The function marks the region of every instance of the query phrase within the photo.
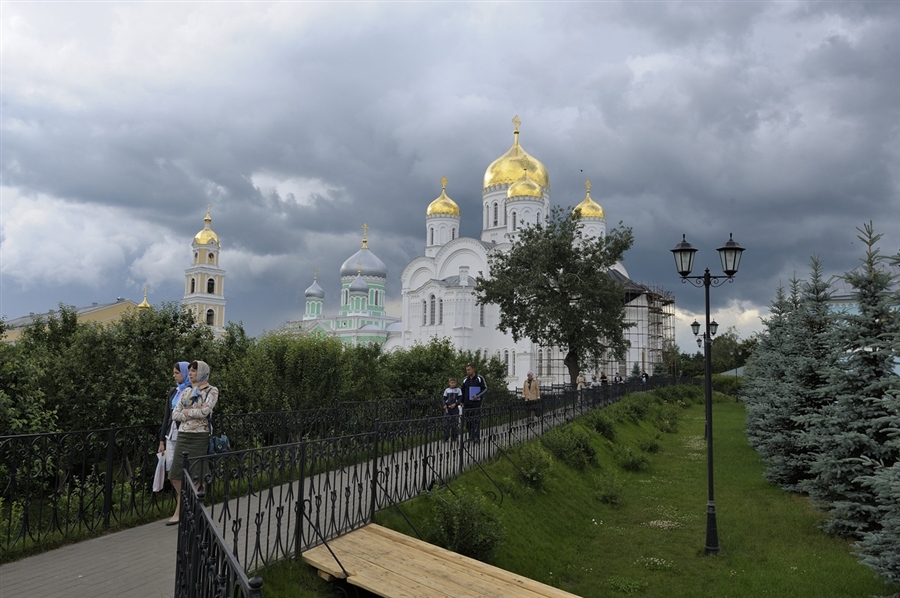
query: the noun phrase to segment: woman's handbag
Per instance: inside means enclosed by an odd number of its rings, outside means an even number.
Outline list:
[[[216,454],[228,452],[230,448],[229,438],[224,434],[220,436],[209,436],[208,454]]]

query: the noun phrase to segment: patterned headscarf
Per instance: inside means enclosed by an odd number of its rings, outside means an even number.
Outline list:
[[[210,371],[209,365],[205,361],[196,360],[197,367],[196,370],[196,384],[193,389],[192,397],[192,401],[196,401],[202,393],[202,389],[198,386],[204,382],[207,382],[209,377]]]

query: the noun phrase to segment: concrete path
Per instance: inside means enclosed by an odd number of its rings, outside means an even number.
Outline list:
[[[168,527],[161,521],[91,539],[0,566],[0,597],[5,598],[114,598],[171,598],[174,593],[177,526]]]

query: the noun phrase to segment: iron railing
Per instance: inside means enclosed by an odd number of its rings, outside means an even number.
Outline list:
[[[200,530],[216,528],[219,532],[181,534],[176,572],[176,596],[260,596],[263,581],[255,576],[256,585],[243,587],[234,595],[222,584],[201,594],[196,579],[212,579],[214,571],[197,571],[206,561],[193,559],[205,549],[198,542],[220,540],[217,555],[229,550],[235,563],[240,563],[246,583],[263,568],[283,559],[299,557],[303,552],[372,522],[377,511],[394,507],[448,481],[467,470],[520,443],[592,410],[618,401],[626,392],[670,384],[674,381],[655,377],[646,383],[627,383],[578,392],[569,390],[545,395],[537,406],[527,406],[520,401],[483,407],[478,414],[481,434],[477,443],[466,431],[465,413],[456,439],[447,439],[444,417],[430,417],[392,421],[376,421],[371,431],[339,437],[312,439],[287,444],[201,457],[190,460],[190,467],[203,469],[201,494],[187,478],[183,485],[184,501],[204,502],[205,508],[194,507],[191,517],[204,517],[202,524],[187,520],[187,511],[183,511],[181,525]],[[221,568],[221,557],[208,565]]]

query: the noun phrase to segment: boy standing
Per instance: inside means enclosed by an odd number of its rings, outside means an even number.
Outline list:
[[[450,377],[448,381],[448,388],[445,389],[443,396],[443,409],[445,414],[444,421],[444,431],[445,441],[451,438],[456,441],[457,437],[462,395],[462,389],[457,387],[457,381],[455,377]]]

